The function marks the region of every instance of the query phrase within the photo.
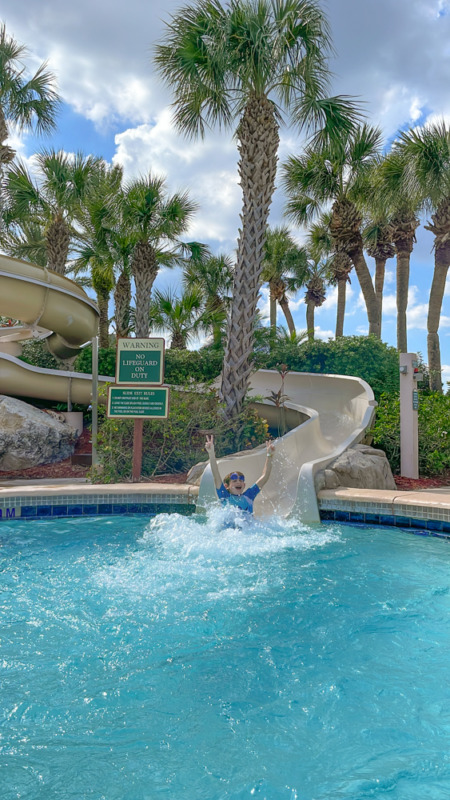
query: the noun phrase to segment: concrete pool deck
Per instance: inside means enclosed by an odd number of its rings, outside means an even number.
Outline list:
[[[103,514],[173,512],[194,513],[199,487],[187,484],[153,483],[90,484],[82,480],[63,479],[55,480],[44,479],[37,481],[0,481],[0,520],[19,518],[69,517],[73,516]],[[345,488],[321,491],[317,497],[322,521],[333,520],[408,527],[450,535],[450,486],[426,491],[393,491]]]

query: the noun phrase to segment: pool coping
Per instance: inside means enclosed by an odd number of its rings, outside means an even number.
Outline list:
[[[21,486],[0,487],[0,522],[15,519],[35,519],[105,515],[116,515],[132,513],[152,514],[161,513],[176,513],[187,514],[194,513],[198,487],[187,484],[140,483],[136,484],[83,484],[67,482],[63,484],[25,484]]]
[[[346,522],[359,522],[371,525],[388,525],[396,527],[420,529],[443,535],[447,538],[450,534],[450,488],[448,493],[425,491],[414,492],[347,488],[341,488],[332,490],[321,490],[317,496],[321,521],[332,520]]]
[[[165,512],[194,513],[199,487],[191,484],[149,483],[92,484],[68,482],[55,484],[29,483],[0,486],[0,521],[19,518],[38,519],[52,517],[63,517],[133,513],[151,514]],[[428,491],[413,492],[348,488],[341,488],[332,490],[323,490],[317,495],[321,521],[331,520],[420,529],[450,535],[450,488],[448,493]]]

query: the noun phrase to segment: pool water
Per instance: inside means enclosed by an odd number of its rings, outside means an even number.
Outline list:
[[[286,520],[223,530],[219,511],[208,520],[180,516],[91,518],[3,524],[0,530],[0,613],[1,617],[0,782],[2,800],[161,800],[360,800],[364,798],[441,799],[450,797],[450,542],[391,529],[370,529],[331,524],[307,528]]]

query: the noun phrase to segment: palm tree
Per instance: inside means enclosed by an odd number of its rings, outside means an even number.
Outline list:
[[[187,193],[177,193],[169,197],[164,179],[150,175],[133,180],[125,186],[122,201],[122,214],[124,229],[133,243],[131,262],[131,271],[134,279],[136,292],[135,301],[135,330],[138,337],[148,337],[149,323],[149,312],[152,287],[161,264],[170,266],[176,263],[176,252],[167,248],[179,244],[179,236],[187,230],[197,206],[189,198]]]
[[[365,259],[361,232],[362,216],[360,205],[368,190],[368,178],[381,148],[381,130],[366,124],[360,126],[344,139],[326,146],[308,147],[301,157],[291,156],[284,166],[284,182],[290,199],[287,207],[288,215],[299,224],[309,223],[322,212],[324,205],[332,201],[330,225],[330,232],[334,251],[348,254],[354,265],[366,305],[369,322],[369,332],[380,338],[380,323],[377,299],[369,270]]]
[[[325,285],[329,275],[329,264],[328,260],[322,262],[314,258],[310,258],[308,262],[308,266],[305,284],[306,286],[305,300],[306,306],[306,317],[308,340],[314,340],[315,326],[315,309],[323,304],[326,298]]]
[[[160,291],[155,291],[153,300],[150,305],[150,325],[152,330],[161,333],[167,332],[171,338],[170,349],[186,349],[189,342],[197,335],[206,331],[208,324],[207,318],[203,313],[203,295],[200,288],[187,289],[181,297],[177,297],[170,289],[164,292]]]
[[[278,303],[283,311],[290,334],[295,333],[295,326],[289,304],[287,292],[296,292],[304,285],[307,271],[307,257],[305,249],[298,246],[293,239],[287,227],[277,227],[273,229],[268,228],[266,234],[265,250],[262,275],[263,281],[269,283],[270,301],[270,324],[273,335],[276,331],[276,307]]]
[[[375,215],[369,219],[362,232],[364,245],[369,256],[373,258],[375,262],[375,276],[374,280],[376,297],[378,302],[378,308],[380,332],[381,333],[383,300],[386,261],[395,256],[396,252],[395,246],[392,239],[392,229],[387,219]]]
[[[10,169],[7,175],[8,208],[4,216],[7,227],[14,229],[16,221],[27,220],[36,221],[45,228],[45,243],[47,259],[47,267],[61,274],[65,274],[70,245],[74,232],[72,224],[80,211],[80,206],[96,176],[101,159],[77,153],[74,157],[61,151],[43,150],[35,156],[39,173],[36,182],[31,176],[24,163],[19,162]]]
[[[56,91],[54,74],[47,69],[45,62],[27,79],[24,67],[24,60],[28,54],[28,49],[6,33],[6,27],[3,22],[0,26],[0,178],[4,167],[14,159],[15,153],[6,143],[9,133],[8,126],[12,124],[21,130],[34,128],[38,134],[50,132],[55,126],[55,121],[60,100]]]
[[[115,264],[113,242],[115,230],[118,224],[118,204],[117,199],[120,192],[123,172],[121,167],[110,167],[104,162],[95,165],[95,173],[92,177],[79,209],[78,218],[79,223],[73,248],[75,256],[70,265],[70,272],[75,275],[90,272],[90,284],[96,293],[99,310],[99,345],[104,348],[109,347],[109,304],[110,296],[115,284]]]
[[[324,61],[331,47],[328,26],[318,3],[313,0],[230,0],[225,8],[216,0],[199,0],[194,4],[183,8],[170,18],[163,42],[157,46],[155,60],[162,77],[174,89],[175,123],[179,129],[190,136],[203,135],[206,127],[215,125],[234,126],[240,158],[238,168],[243,200],[231,310],[220,392],[228,417],[240,412],[252,367],[251,359],[255,318],[263,264],[265,235],[275,182],[280,123],[283,108],[300,128],[314,129],[322,125],[322,139],[327,139],[339,129],[349,131],[354,123],[355,111],[343,97],[325,98],[329,74]]]
[[[442,392],[440,343],[438,331],[447,275],[450,264],[450,130],[443,121],[418,129],[402,132],[392,148],[399,153],[405,164],[404,174],[406,187],[414,194],[419,194],[423,199],[423,207],[431,216],[431,222],[424,226],[434,234],[434,271],[430,292],[427,323],[428,366],[430,379],[430,389],[437,392]]]
[[[233,281],[234,264],[231,257],[224,254],[213,256],[209,253],[204,253],[199,256],[193,257],[186,262],[183,281],[187,289],[199,288],[204,296],[205,311],[214,313],[216,321],[213,330],[213,343],[215,347],[221,347],[224,327],[230,302],[230,297]]]
[[[395,249],[397,269],[396,293],[397,315],[397,348],[399,352],[407,352],[407,311],[411,254],[416,240],[415,231],[419,224],[417,213],[420,208],[421,200],[416,190],[414,193],[406,184],[405,175],[406,161],[395,147],[380,162],[374,173],[373,188],[369,209],[373,210],[376,216],[381,214],[383,225],[386,220],[388,226],[387,239],[391,241]]]
[[[345,251],[334,251],[330,231],[331,213],[324,212],[316,223],[310,225],[308,233],[307,250],[319,261],[328,258],[329,270],[329,281],[331,285],[337,286],[337,302],[336,319],[335,338],[343,337],[346,302],[346,293],[347,283],[350,283],[350,272],[354,268],[350,258]]]

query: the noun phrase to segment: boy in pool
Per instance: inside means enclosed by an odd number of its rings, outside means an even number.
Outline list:
[[[222,481],[219,471],[215,453],[213,435],[207,435],[205,448],[208,453],[211,469],[215,484],[217,495],[224,505],[229,504],[249,513],[253,513],[253,502],[263,486],[269,481],[272,465],[272,457],[275,450],[274,444],[268,441],[266,444],[267,450],[265,463],[262,475],[249,489],[245,490],[245,478],[242,472],[237,471],[229,473]]]

